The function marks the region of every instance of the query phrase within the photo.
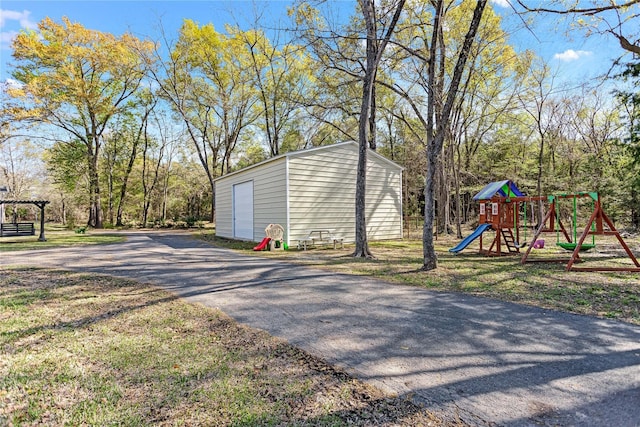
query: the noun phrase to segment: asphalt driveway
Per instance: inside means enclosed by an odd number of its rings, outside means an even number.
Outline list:
[[[392,285],[370,278],[333,273],[278,261],[240,254],[216,248],[178,232],[128,233],[127,243],[24,252],[0,253],[0,264],[34,265],[109,274],[157,284],[192,301],[219,308],[240,322],[269,332],[389,392],[410,396],[428,408],[449,417],[456,417],[475,425],[533,426],[543,425],[640,427],[640,327],[619,322],[563,313],[459,294],[436,292],[406,286]]]

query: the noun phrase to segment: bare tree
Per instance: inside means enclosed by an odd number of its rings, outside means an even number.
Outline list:
[[[261,119],[257,122],[261,130],[265,134],[271,157],[281,154],[283,148],[288,151],[283,145],[284,134],[296,117],[298,112],[302,107],[302,100],[307,97],[306,93],[310,74],[309,64],[305,50],[293,44],[278,45],[278,38],[271,42],[263,32],[256,30],[244,32],[237,30],[238,37],[243,40],[250,55],[250,63],[253,70],[258,101]]]
[[[129,146],[128,159],[121,180],[120,192],[116,212],[115,226],[123,226],[123,217],[125,202],[129,181],[135,162],[138,157],[138,150],[142,142],[145,131],[147,129],[149,116],[157,104],[158,100],[156,95],[149,91],[143,91],[140,95],[140,101],[139,122],[136,129],[129,129],[129,133],[126,137],[130,137]],[[113,217],[111,221],[113,224]]]
[[[540,64],[540,66],[533,70],[531,77],[531,92],[527,93],[521,93],[518,97],[523,109],[532,120],[539,143],[537,157],[536,194],[541,196],[543,193],[544,158],[547,147],[553,140],[552,135],[553,119],[559,111],[558,106],[553,98],[554,86],[554,76],[546,64]],[[543,201],[538,201],[538,214],[540,219],[544,217],[543,206]]]
[[[595,27],[596,31],[613,35],[624,50],[640,55],[640,38],[638,38],[639,19],[640,15],[636,6],[640,4],[640,0],[629,0],[618,4],[612,0],[608,4],[602,5],[595,1],[587,2],[572,2],[573,6],[568,6],[561,2],[554,2],[559,5],[555,7],[539,7],[540,1],[534,1],[535,6],[530,6],[526,0],[515,0],[526,12],[546,13],[560,15],[571,15],[578,19],[581,25],[587,25],[591,27]],[[591,18],[592,22],[588,24],[584,24],[584,17]],[[631,35],[625,33],[626,29],[631,31]],[[629,39],[636,36],[636,40]]]
[[[32,143],[26,139],[19,139],[15,138],[6,140],[4,144],[0,146],[0,181],[8,192],[7,197],[14,200],[25,199],[30,199],[33,188],[36,181],[36,174],[39,169],[36,152]],[[17,207],[13,204],[13,220],[17,220]]]
[[[308,109],[333,112],[333,117],[314,115],[324,123],[335,128],[339,133],[350,139],[356,139],[351,126],[353,119],[357,117],[357,139],[359,143],[359,157],[356,175],[356,195],[355,199],[356,225],[356,247],[352,256],[366,258],[371,257],[366,234],[366,158],[368,148],[375,149],[375,88],[377,72],[384,52],[394,32],[406,0],[393,0],[380,2],[373,0],[358,0],[363,20],[354,20],[348,25],[342,25],[337,29],[333,29],[326,21],[319,18],[319,12],[303,2],[297,7],[295,19],[300,24],[304,24],[304,28],[299,29],[301,36],[310,46],[314,54],[314,58],[322,69],[318,78],[326,84],[325,91],[328,95],[322,96],[321,102],[315,101],[306,105]],[[358,93],[355,89],[361,82],[362,88]],[[363,38],[366,54],[362,55]],[[359,107],[355,107],[356,97]]]
[[[425,199],[423,237],[424,270],[430,270],[437,267],[437,258],[433,242],[436,176],[445,139],[450,133],[451,115],[459,95],[459,89],[464,73],[468,71],[467,62],[486,7],[487,0],[477,0],[464,38],[460,46],[453,50],[458,53],[452,57],[455,61],[449,84],[445,86],[445,61],[450,61],[451,55],[445,48],[444,35],[446,7],[447,3],[443,0],[439,0],[433,3],[434,13],[418,17],[420,24],[410,23],[402,31],[408,31],[409,37],[404,36],[405,44],[398,44],[397,57],[405,56],[402,68],[407,68],[413,77],[406,80],[412,82],[403,89],[398,80],[391,82],[380,79],[376,82],[394,91],[408,104],[415,116],[415,120],[407,120],[403,118],[411,133],[425,142],[427,164],[424,191]],[[422,97],[415,95],[416,87],[421,87],[426,93],[427,105],[425,114],[422,103]],[[433,16],[430,37],[424,30],[428,24],[422,20],[427,16]],[[429,50],[414,46],[415,42],[424,45]],[[410,33],[413,29],[420,33]]]

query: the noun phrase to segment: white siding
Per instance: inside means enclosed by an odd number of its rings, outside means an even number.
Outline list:
[[[350,145],[341,145],[332,149],[314,150],[292,156],[289,161],[290,217],[290,245],[294,244],[296,240],[304,237],[309,229],[320,228],[326,228],[335,229],[336,234],[344,237],[346,241],[353,241],[355,226],[355,183],[357,159],[357,151],[352,150]]]
[[[234,181],[226,179],[221,179],[215,182],[215,219],[216,235],[219,236],[229,238],[233,238],[233,208],[232,204],[233,196],[232,194]]]
[[[308,229],[319,228],[332,228],[349,243],[355,241],[355,195],[358,148],[356,144],[342,144],[322,150],[311,150],[307,153],[302,152],[290,157],[289,165],[290,209],[290,244],[305,236]],[[367,164],[367,217],[368,239],[373,240],[402,238],[401,201],[401,168],[370,153]]]
[[[264,228],[270,223],[280,223],[285,229],[285,239],[291,245],[295,245],[298,239],[305,237],[309,229],[320,228],[332,228],[349,243],[355,241],[355,194],[358,147],[356,143],[345,143],[323,147],[287,154],[216,180],[216,234],[223,237],[233,238],[232,207],[232,185],[252,180],[254,187],[254,242],[264,238]],[[402,168],[370,151],[368,157],[367,180],[367,217],[368,239],[375,240],[402,238]]]
[[[285,242],[288,234],[286,227],[287,222],[286,203],[286,159],[283,158],[260,167],[255,171],[254,192],[254,240],[258,241],[265,237],[265,228],[272,223],[282,225],[285,229]]]
[[[367,210],[366,208],[367,235],[369,240],[381,240],[402,238],[402,173],[401,168],[393,168],[374,155],[369,155],[367,161],[366,200]]]
[[[220,178],[216,182],[216,235],[233,239],[232,196],[232,186],[236,184],[253,180],[253,206],[254,218],[253,241],[260,241],[265,235],[264,230],[269,223],[279,223],[286,229],[287,218],[286,213],[286,192],[285,159],[281,158],[244,171]]]

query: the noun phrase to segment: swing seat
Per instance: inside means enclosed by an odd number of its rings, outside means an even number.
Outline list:
[[[575,250],[577,243],[569,242],[557,242],[556,245],[563,248],[563,249],[571,251]],[[587,251],[594,248],[596,244],[593,244],[583,243],[581,247],[581,251]]]

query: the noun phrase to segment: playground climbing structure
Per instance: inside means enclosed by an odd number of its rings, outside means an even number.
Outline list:
[[[479,202],[479,224],[475,231],[463,240],[455,247],[450,249],[450,252],[458,253],[467,247],[470,243],[479,238],[480,253],[486,256],[495,256],[519,254],[521,248],[528,247],[521,259],[522,264],[529,262],[555,262],[566,263],[567,271],[623,271],[640,272],[640,264],[612,222],[604,211],[598,192],[584,192],[546,196],[525,196],[510,179],[488,184],[472,198]],[[599,236],[614,236],[634,266],[604,266],[578,267],[574,264],[583,262],[579,253],[595,248],[595,237]],[[542,246],[536,244],[543,233],[554,233],[556,237],[556,245],[572,253],[570,258],[562,257],[553,258],[546,256],[541,259],[529,258],[532,249]],[[527,220],[528,207],[539,206],[547,206],[546,213],[539,222],[531,239],[527,241],[527,231],[530,227]],[[569,231],[561,219],[559,203],[562,199],[572,201]],[[590,206],[591,214],[584,226],[579,221],[578,199],[585,199],[591,202]],[[484,239],[485,234],[492,237]],[[491,243],[485,244],[487,239]]]
[[[480,253],[489,256],[496,256],[519,253],[520,247],[520,220],[518,212],[519,204],[513,200],[525,197],[513,182],[509,180],[491,182],[472,198],[479,202],[479,226],[470,237],[476,236],[472,239],[467,241],[464,246],[460,247],[465,241],[449,251],[458,252],[468,245],[475,237],[479,237]],[[494,232],[488,248],[485,243],[484,234],[490,231]]]

